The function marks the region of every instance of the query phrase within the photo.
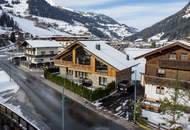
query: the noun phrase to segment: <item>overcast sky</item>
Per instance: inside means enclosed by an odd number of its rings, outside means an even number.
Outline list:
[[[64,6],[65,7],[81,11],[89,11],[106,14],[107,15],[113,18],[121,23],[141,29],[148,27],[161,20],[175,13],[184,7],[189,1],[190,0],[60,0]]]

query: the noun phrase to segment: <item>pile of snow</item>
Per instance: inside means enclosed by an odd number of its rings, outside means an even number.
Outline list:
[[[145,58],[141,58],[137,60],[134,60],[134,58],[149,52],[155,50],[153,49],[149,49],[133,48],[125,48],[125,54],[126,54],[128,55],[130,60],[132,60],[136,63],[140,63],[138,66],[133,68],[133,70],[137,70],[136,74],[137,72],[136,79],[139,80],[140,80],[141,76],[141,73],[145,73],[145,66],[146,62]],[[135,76],[133,73],[132,78],[132,80],[135,80]]]

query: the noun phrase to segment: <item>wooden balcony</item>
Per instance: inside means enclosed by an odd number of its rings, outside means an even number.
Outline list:
[[[87,72],[91,72],[92,71],[92,67],[89,65],[85,65],[75,64],[74,65],[72,61],[66,61],[58,60],[54,60],[54,64],[57,66],[62,66],[77,69],[75,70],[79,70]]]
[[[144,80],[145,84],[149,84],[158,85],[169,87],[175,87],[177,83],[176,79],[167,78],[154,76],[146,75],[144,75]],[[180,80],[178,80],[179,86],[180,87],[182,87],[186,89],[190,87],[190,81]]]
[[[159,59],[159,66],[162,68],[172,69],[185,70],[190,70],[190,61],[175,60],[165,60],[161,59],[160,61]]]

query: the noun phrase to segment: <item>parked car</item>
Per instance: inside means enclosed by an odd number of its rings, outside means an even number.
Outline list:
[[[134,91],[134,87],[132,86],[131,85],[130,81],[126,80],[121,81],[118,85],[118,90],[120,93],[124,93],[124,94],[128,93],[132,93]]]

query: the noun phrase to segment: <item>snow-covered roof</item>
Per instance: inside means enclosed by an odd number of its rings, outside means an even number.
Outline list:
[[[139,63],[137,63],[133,61],[127,60],[127,56],[123,53],[117,50],[109,45],[108,45],[106,41],[79,41],[81,45],[82,44],[84,48],[101,59],[115,68],[119,70],[123,70],[134,66],[138,64]],[[100,45],[100,50],[96,49],[96,46],[97,44]]]
[[[148,57],[147,56],[160,52],[159,53],[164,50],[177,45],[181,46],[190,50],[190,42],[185,40],[175,40],[177,41],[166,42],[168,43],[164,46],[158,48],[152,51],[145,54],[141,55],[137,57],[134,58],[137,59],[144,57]]]
[[[27,40],[24,42],[26,42],[33,48],[38,48],[53,47],[62,47],[62,45],[57,42],[53,40]]]

